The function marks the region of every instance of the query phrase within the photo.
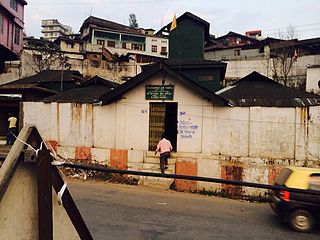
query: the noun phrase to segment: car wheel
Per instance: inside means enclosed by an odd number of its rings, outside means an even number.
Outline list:
[[[300,232],[309,232],[313,229],[314,223],[313,217],[312,216],[308,211],[299,209],[298,210],[294,210],[290,215],[289,220],[290,225],[293,230]]]

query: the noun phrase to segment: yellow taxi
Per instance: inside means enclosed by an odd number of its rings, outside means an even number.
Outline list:
[[[310,232],[319,221],[320,219],[320,195],[300,193],[296,193],[283,190],[278,190],[274,191],[270,191],[270,195],[271,199],[270,206],[284,221],[288,222],[293,230],[301,232]],[[289,167],[284,167],[277,176],[273,185],[308,190],[320,191],[320,168]]]

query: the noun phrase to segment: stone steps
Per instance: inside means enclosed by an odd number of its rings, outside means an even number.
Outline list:
[[[140,176],[138,183],[140,185],[148,186],[153,187],[158,187],[166,189],[170,189],[170,187],[174,181],[174,179],[168,178],[154,177],[144,176]]]
[[[4,160],[8,154],[12,146],[13,145],[0,145],[0,160]]]

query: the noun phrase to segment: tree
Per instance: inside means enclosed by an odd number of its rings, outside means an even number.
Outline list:
[[[38,73],[44,70],[48,70],[56,68],[56,69],[67,68],[71,66],[68,62],[68,57],[64,56],[59,46],[49,41],[30,38],[25,41],[24,48],[30,51],[32,58],[32,62],[28,62],[29,66],[37,73]]]
[[[274,42],[269,45],[270,51],[270,58],[271,62],[270,67],[273,74],[273,79],[278,82],[282,82],[286,87],[288,84],[288,78],[292,69],[293,64],[296,62],[297,58],[298,49],[297,48],[298,44],[298,40],[296,38],[296,33],[294,28],[290,24],[285,32],[279,32],[279,37],[281,40]]]
[[[139,27],[136,17],[136,15],[132,13],[132,14],[129,15],[129,26],[133,28],[138,29]]]

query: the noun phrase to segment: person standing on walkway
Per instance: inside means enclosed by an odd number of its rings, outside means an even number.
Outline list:
[[[165,134],[164,133],[161,135],[161,139],[157,145],[157,150],[156,148],[155,153],[156,155],[159,150],[160,154],[160,165],[161,173],[164,174],[165,172],[166,165],[168,164],[168,160],[166,160],[170,157],[170,153],[172,150],[173,149],[170,141],[165,138]]]
[[[12,115],[14,114],[10,113],[7,115],[9,116],[8,120],[9,124],[7,136],[7,140],[6,144],[8,145],[12,145],[13,144],[15,140],[15,136],[17,135],[17,118]]]

